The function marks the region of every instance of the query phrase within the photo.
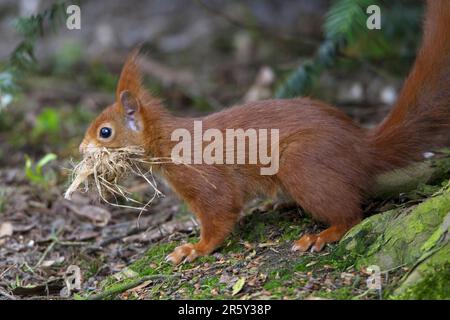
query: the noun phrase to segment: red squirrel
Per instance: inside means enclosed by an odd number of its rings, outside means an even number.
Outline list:
[[[200,223],[200,239],[197,243],[178,246],[166,259],[175,264],[209,254],[220,246],[233,229],[245,203],[257,195],[262,194],[272,197],[279,193],[286,194],[317,220],[330,226],[319,234],[305,234],[293,243],[293,251],[321,251],[325,245],[340,240],[346,232],[363,218],[361,205],[378,175],[423,159],[424,152],[442,144],[450,135],[450,33],[448,29],[450,18],[450,0],[428,0],[422,44],[413,67],[404,84],[397,102],[387,117],[375,129],[365,129],[355,123],[341,111],[324,103],[307,98],[269,100],[246,103],[200,118],[181,118],[170,114],[159,99],[155,98],[142,86],[136,50],[129,56],[122,70],[116,92],[116,101],[105,109],[91,124],[80,146],[81,153],[100,147],[115,148],[138,145],[144,147],[147,154],[154,157],[169,157],[176,142],[171,140],[171,132],[182,127],[192,133],[195,120],[202,120],[203,130],[215,128],[223,132],[227,128],[279,128],[279,170],[274,175],[260,175],[261,165],[194,164],[195,170],[188,166],[173,164],[159,165],[157,169],[172,188],[188,205]]]

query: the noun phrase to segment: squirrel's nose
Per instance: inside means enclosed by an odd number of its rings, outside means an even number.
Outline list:
[[[86,144],[84,141],[80,144],[79,149],[79,151],[81,155],[85,155],[84,154],[86,151]]]
[[[79,147],[79,150],[80,154],[84,156],[85,155],[88,153],[95,152],[98,148],[98,147],[95,143],[84,140],[83,140]]]

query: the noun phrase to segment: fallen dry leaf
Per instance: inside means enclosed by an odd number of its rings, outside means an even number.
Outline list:
[[[68,208],[77,214],[77,215],[85,217],[91,220],[94,225],[102,227],[108,224],[108,223],[111,218],[111,213],[107,210],[101,207],[90,205],[83,205],[79,206],[68,201],[66,201],[65,204]]]
[[[65,260],[64,256],[62,256],[55,259],[49,260],[45,260],[39,265],[42,267],[50,267],[56,264],[61,264]]]
[[[8,222],[3,222],[5,223],[0,224],[0,238],[2,237],[11,236],[13,233],[13,227],[12,223]]]
[[[0,245],[2,245],[5,241],[4,237],[12,236],[13,232],[13,227],[12,223],[8,222],[3,222],[5,223],[0,224]]]

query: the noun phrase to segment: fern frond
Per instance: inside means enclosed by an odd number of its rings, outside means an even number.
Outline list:
[[[15,67],[21,70],[31,68],[36,62],[34,55],[34,47],[37,37],[43,37],[46,29],[50,29],[55,30],[66,18],[66,4],[63,2],[56,2],[47,9],[38,14],[27,17],[19,17],[16,22],[16,30],[22,35],[24,39],[16,48],[10,57],[10,61],[13,67]]]
[[[376,4],[374,0],[340,0],[334,2],[327,13],[325,23],[324,25],[325,37],[330,40],[338,40],[342,38],[349,42],[354,41],[361,33],[367,32],[366,24],[367,16],[365,10],[369,5]]]
[[[301,66],[291,73],[285,81],[277,90],[275,96],[278,98],[288,98],[308,94],[313,87],[315,81],[323,70],[332,66],[335,62],[341,52],[347,47],[354,45],[359,41],[366,38],[368,31],[366,25],[367,16],[366,9],[369,5],[378,4],[378,0],[336,0],[332,5],[326,15],[326,20],[324,24],[325,41],[320,45],[314,58]],[[386,47],[386,42],[374,37],[366,44],[366,48],[381,55],[384,52],[382,48]]]

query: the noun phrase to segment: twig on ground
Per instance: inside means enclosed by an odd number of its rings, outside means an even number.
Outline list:
[[[128,283],[122,284],[124,285],[119,285],[113,288],[100,293],[88,297],[87,300],[101,300],[108,297],[113,296],[131,289],[136,287],[145,282],[151,280],[156,280],[168,278],[172,278],[181,276],[181,273],[173,273],[175,274],[167,275],[160,274],[156,275],[151,275],[145,276]]]
[[[58,237],[63,230],[63,228],[61,228],[53,235],[52,236],[52,241],[48,246],[44,252],[41,256],[37,263],[35,264],[33,268],[29,268],[32,270],[40,266],[48,254],[59,241]]]

